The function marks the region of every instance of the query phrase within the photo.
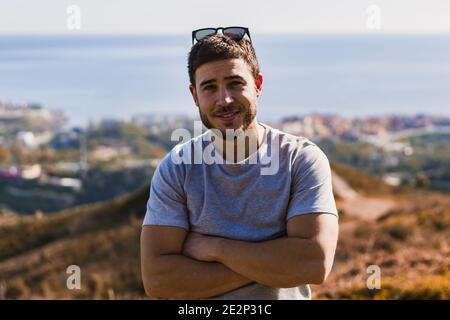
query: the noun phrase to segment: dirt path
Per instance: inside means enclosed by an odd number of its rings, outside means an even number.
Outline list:
[[[339,196],[341,199],[338,204],[338,209],[347,216],[356,218],[367,221],[373,221],[384,215],[398,205],[395,201],[379,197],[368,197],[360,194],[352,188],[350,186],[345,180],[333,172],[332,174],[333,184],[333,188],[335,195]]]

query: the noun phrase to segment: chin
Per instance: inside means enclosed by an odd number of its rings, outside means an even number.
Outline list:
[[[215,122],[215,128],[220,130],[223,134],[225,134],[227,129],[230,130],[238,130],[243,129],[243,125],[240,121],[237,123],[232,123],[228,124],[220,123],[220,120]]]

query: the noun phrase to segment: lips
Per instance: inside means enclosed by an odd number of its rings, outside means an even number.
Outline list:
[[[234,120],[238,115],[239,117],[240,112],[238,111],[232,111],[234,112],[229,112],[216,115],[216,117],[224,121],[230,121]]]

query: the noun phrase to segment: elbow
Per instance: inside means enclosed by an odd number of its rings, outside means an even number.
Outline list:
[[[185,300],[198,299],[198,297],[193,296],[191,293],[183,290],[178,290],[175,288],[171,288],[168,284],[163,281],[160,281],[156,275],[151,277],[151,275],[143,279],[143,285],[146,295],[154,299],[166,299]]]
[[[288,275],[281,277],[277,277],[271,282],[265,284],[274,288],[284,288],[297,287],[301,285],[308,284],[318,285],[323,284],[326,280],[329,274],[329,272],[324,263],[318,261],[311,264],[309,269],[296,270]]]
[[[151,259],[147,258],[141,260],[141,270],[142,282],[145,293],[148,297],[155,299],[176,299],[172,290],[169,284],[170,275],[168,274],[167,269],[164,265],[160,263],[160,259],[157,257],[152,257]]]
[[[290,278],[288,287],[292,287],[301,285],[306,284],[319,285],[324,283],[328,277],[330,273],[331,269],[331,265],[326,263],[323,259],[318,259],[310,263],[308,268],[299,270],[295,276]]]
[[[187,292],[173,291],[167,289],[169,288],[164,288],[153,286],[144,286],[146,295],[154,299],[163,299],[184,300],[188,300],[199,299],[199,297],[194,296]]]
[[[171,298],[170,294],[167,289],[167,284],[164,284],[163,278],[165,274],[156,268],[154,263],[149,264],[142,264],[142,282],[144,289],[146,295],[151,298],[160,299]],[[153,268],[149,267],[153,265]]]
[[[334,251],[328,250],[322,247],[317,252],[316,258],[311,261],[312,262],[310,270],[312,271],[310,275],[311,275],[311,280],[310,278],[309,284],[320,285],[326,281],[328,277],[331,272],[334,260]]]
[[[154,288],[154,287],[147,285],[144,284],[144,288],[145,292],[146,295],[151,298],[157,298],[155,299],[162,298],[162,297]]]
[[[154,277],[150,276],[146,277],[143,277],[143,285],[145,293],[148,297],[159,299],[162,298],[166,298],[164,293],[160,286]]]
[[[267,285],[274,288],[280,288],[297,287],[304,284],[321,285],[326,281],[332,269],[333,259],[330,259],[325,256],[317,256],[317,257],[307,260],[300,261],[291,266],[289,273],[278,274],[270,279],[272,281],[264,283]],[[302,268],[297,267],[299,263],[303,264]]]
[[[168,287],[161,284],[156,280],[152,280],[150,281],[143,281],[143,284],[146,295],[154,299],[182,299],[180,295],[173,292]]]
[[[325,261],[321,260],[316,263],[316,265],[315,270],[311,276],[311,280],[310,280],[309,284],[319,285],[324,283],[330,274],[332,265],[328,263]]]
[[[317,272],[311,277],[311,281],[308,283],[311,284],[318,285],[323,284],[326,280],[328,276],[325,272]]]

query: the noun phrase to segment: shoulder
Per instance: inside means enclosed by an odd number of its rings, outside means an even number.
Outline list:
[[[298,162],[307,163],[314,162],[320,160],[328,160],[324,152],[313,142],[307,138],[302,136],[298,136],[270,127],[268,127],[272,135],[272,139],[274,139],[278,141],[280,149],[291,154],[292,162]]]
[[[320,173],[322,175],[326,175],[330,174],[330,166],[328,158],[318,145],[307,138],[302,136],[298,136],[279,130],[280,129],[269,128],[272,134],[272,138],[279,143],[279,150],[285,157],[289,159],[289,165],[293,170],[295,172],[302,174],[313,171]]]
[[[165,173],[171,173],[184,174],[195,162],[195,158],[201,157],[202,155],[205,143],[210,143],[210,132],[209,130],[196,137],[181,142],[172,148],[169,152],[161,161],[158,166],[158,171]],[[196,152],[198,154],[196,157]]]
[[[173,162],[176,163],[179,156],[185,161],[182,162],[186,163],[187,157],[192,155],[194,151],[201,150],[205,141],[210,141],[210,133],[209,129],[207,131],[195,137],[186,139],[182,137],[183,140],[175,146],[170,150],[169,154],[172,160],[176,160]]]

